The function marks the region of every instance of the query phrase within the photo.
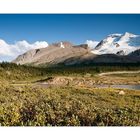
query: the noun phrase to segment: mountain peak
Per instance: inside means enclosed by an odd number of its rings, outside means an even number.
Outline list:
[[[113,38],[126,36],[124,37],[136,37],[137,35],[127,32],[126,32],[123,34],[116,33],[108,35],[107,37],[112,37]]]
[[[60,48],[65,48],[65,44],[64,46],[63,42],[60,42]]]
[[[126,32],[121,36],[120,41],[123,42],[121,41],[125,42],[123,41],[127,42],[126,41],[128,42],[132,39],[130,38],[134,38],[138,36],[128,32]]]
[[[118,37],[122,36],[122,34],[116,33],[112,34],[111,34],[106,37]]]
[[[122,36],[130,37],[134,37],[138,35],[136,35],[128,32],[124,32],[126,33]]]
[[[49,46],[54,46],[62,48],[74,46],[73,45],[71,42],[66,41],[62,41],[60,42],[53,43]]]

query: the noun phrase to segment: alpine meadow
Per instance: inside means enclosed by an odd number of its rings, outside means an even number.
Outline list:
[[[0,125],[3,126],[84,126],[140,126],[140,32],[139,28],[140,22],[140,15],[131,14],[131,15],[120,14],[55,14],[21,14],[1,15],[0,16],[1,21],[0,26],[0,97]],[[121,24],[116,23],[119,20]],[[133,21],[128,22],[131,18]]]

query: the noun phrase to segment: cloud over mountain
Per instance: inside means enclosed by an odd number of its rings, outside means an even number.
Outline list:
[[[40,48],[44,48],[48,46],[48,43],[45,41],[37,41],[31,44],[24,40],[22,41],[18,41],[13,44],[9,44],[4,41],[5,40],[0,39],[0,61],[9,61],[16,58],[17,56],[26,52],[29,50],[34,49]]]
[[[89,47],[93,49],[94,48],[96,47],[99,42],[98,41],[86,40],[86,42],[84,43],[88,44]]]

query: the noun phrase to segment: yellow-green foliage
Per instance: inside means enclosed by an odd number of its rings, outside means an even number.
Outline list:
[[[7,84],[1,84],[0,89],[0,125],[5,126],[140,126],[140,95],[139,91],[134,91],[124,90],[126,94],[124,95],[120,95],[118,94],[120,90],[108,89],[100,89],[65,87],[55,87],[57,88],[52,87],[45,89],[33,86],[18,86],[14,87]]]
[[[41,68],[37,68],[29,66],[19,65],[14,64],[10,63],[8,63],[2,62],[4,63],[0,63],[0,80],[11,81],[21,81],[33,79],[39,77],[40,77],[46,74],[45,71],[45,69]]]
[[[92,77],[96,74],[101,72],[112,71],[129,70],[139,70],[140,68],[140,64],[118,64],[114,65],[108,64],[99,64],[84,66],[66,66],[48,67],[36,67],[21,65],[15,65],[17,64],[2,62],[4,63],[0,63],[0,80],[14,81],[18,81],[33,80],[37,79],[41,77],[47,76],[59,76],[57,75],[65,76],[79,76]]]
[[[43,80],[39,80],[38,77],[42,79],[48,80],[52,78],[51,76],[60,75],[65,75],[84,76],[87,78],[94,76],[95,73],[99,73],[101,71],[107,71],[124,70],[139,69],[139,67],[120,67],[116,66],[110,67],[103,66],[75,67],[64,67],[52,68],[37,68],[29,66],[22,66],[14,64],[6,63],[1,63],[0,66],[0,125],[5,126],[140,126],[140,91],[124,90],[125,94],[123,95],[119,95],[120,90],[114,89],[96,89],[81,87],[55,87],[43,88],[35,87],[36,84],[32,85],[18,84],[24,80],[26,84],[29,79],[33,81],[37,79],[40,83],[45,81]],[[130,76],[133,81],[139,79],[139,76],[137,79]],[[116,79],[112,75],[114,82]],[[96,80],[104,80],[100,78]],[[11,83],[15,83],[12,87]],[[76,84],[72,85],[75,86]]]

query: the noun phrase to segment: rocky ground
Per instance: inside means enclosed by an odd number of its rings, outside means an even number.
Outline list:
[[[45,84],[46,81],[47,84],[54,85],[59,85],[64,86],[68,85],[75,86],[85,86],[89,87],[99,85],[105,85],[103,84],[112,85],[118,84],[135,85],[140,84],[140,73],[138,72],[134,73],[129,73],[129,75],[123,76],[128,73],[123,74],[125,73],[118,73],[118,76],[117,73],[109,73],[105,74],[105,72],[102,76],[102,74],[96,75],[92,77],[91,78],[90,74],[85,76],[86,77],[72,77],[60,76],[52,77],[42,80]]]

